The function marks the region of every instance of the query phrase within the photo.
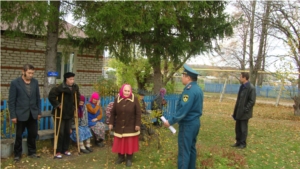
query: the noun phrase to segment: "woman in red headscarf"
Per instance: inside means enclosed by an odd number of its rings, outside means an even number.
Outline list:
[[[114,101],[114,105],[111,111],[111,115],[109,123],[109,127],[110,131],[114,125],[114,139],[113,143],[112,152],[118,153],[118,158],[115,164],[119,164],[125,161],[125,154],[126,156],[126,166],[129,167],[132,165],[132,158],[133,154],[139,150],[139,139],[141,120],[141,110],[140,106],[139,101],[132,92],[131,86],[128,84],[124,84],[121,88],[119,94]]]

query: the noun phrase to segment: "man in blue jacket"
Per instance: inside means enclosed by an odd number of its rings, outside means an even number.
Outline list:
[[[197,136],[199,132],[200,126],[200,116],[202,115],[203,101],[203,93],[201,89],[197,83],[197,79],[198,73],[187,65],[184,65],[184,70],[182,78],[182,84],[186,85],[177,104],[176,113],[163,124],[167,127],[176,123],[180,124],[179,125],[178,144],[178,169],[195,169],[196,163],[196,146]]]
[[[40,100],[39,85],[37,80],[33,78],[34,72],[34,67],[29,64],[24,64],[22,72],[22,76],[17,78],[11,82],[9,92],[9,105],[10,117],[13,123],[16,124],[16,135],[14,147],[14,159],[16,162],[20,160],[22,153],[22,135],[26,127],[27,128],[28,134],[27,138],[28,152],[28,156],[34,158],[40,158],[36,153],[36,140],[38,129],[37,121],[40,119],[41,115]]]

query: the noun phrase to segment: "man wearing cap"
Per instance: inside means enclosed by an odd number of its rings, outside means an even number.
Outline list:
[[[185,86],[183,91],[177,104],[176,111],[164,124],[167,127],[176,123],[180,124],[179,125],[178,144],[178,169],[195,169],[196,163],[196,147],[195,145],[197,140],[197,136],[200,128],[200,116],[202,115],[203,101],[203,93],[201,89],[197,83],[197,79],[198,73],[194,70],[185,64],[184,67],[184,71],[182,77],[182,82]]]
[[[58,137],[57,148],[55,158],[61,159],[62,158],[62,154],[69,156],[71,155],[70,150],[69,152],[70,135],[72,119],[74,118],[75,105],[75,94],[76,92],[77,105],[79,104],[80,98],[80,94],[78,85],[75,84],[74,81],[75,74],[71,72],[68,72],[64,74],[64,79],[63,83],[56,87],[52,88],[48,96],[49,100],[53,107],[53,109],[52,113],[54,114],[54,113],[57,108],[57,115],[60,116],[60,109],[62,109],[62,116],[60,128]],[[61,99],[63,93],[64,97],[62,101]],[[58,128],[58,124],[56,124],[57,126]],[[61,105],[62,103],[63,107]]]

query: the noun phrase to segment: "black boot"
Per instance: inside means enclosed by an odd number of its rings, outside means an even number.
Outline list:
[[[101,140],[96,140],[96,145],[100,147],[104,147],[105,146],[103,142],[103,139],[99,139]]]
[[[132,165],[132,158],[133,154],[129,155],[128,153],[127,155],[126,159],[127,157],[126,162],[126,167],[131,167]]]
[[[115,164],[122,164],[120,163],[125,162],[125,157],[124,153],[123,155],[119,153],[118,155],[118,159],[116,160]]]

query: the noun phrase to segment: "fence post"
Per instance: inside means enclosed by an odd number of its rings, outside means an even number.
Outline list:
[[[281,83],[279,92],[277,97],[275,106],[277,107],[279,103],[282,92],[284,85],[283,80]]]
[[[225,92],[228,78],[226,78],[223,88],[222,93],[221,93],[219,102],[222,102],[223,96]]]

